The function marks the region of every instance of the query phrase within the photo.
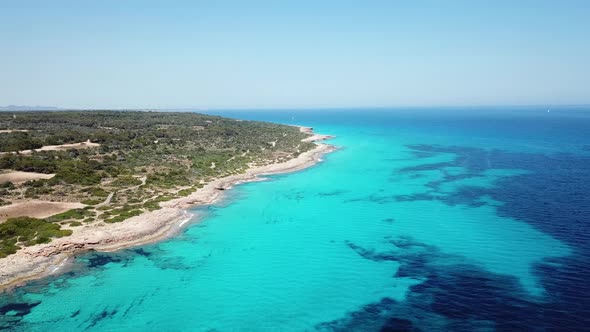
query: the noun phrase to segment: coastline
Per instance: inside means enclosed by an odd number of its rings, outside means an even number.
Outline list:
[[[335,150],[334,146],[318,142],[332,138],[332,136],[316,134],[308,127],[297,126],[301,131],[311,135],[302,141],[315,142],[316,147],[288,161],[250,168],[244,173],[221,178],[212,181],[188,196],[161,203],[161,209],[144,213],[121,222],[112,224],[96,223],[85,225],[78,229],[70,236],[54,239],[49,243],[26,247],[11,255],[0,259],[0,292],[24,285],[27,281],[38,279],[54,274],[64,267],[74,255],[91,250],[109,252],[160,241],[178,233],[195,216],[186,210],[196,206],[213,204],[221,199],[225,190],[231,189],[236,184],[265,180],[264,175],[287,173],[295,172],[312,166],[321,161],[322,156]]]

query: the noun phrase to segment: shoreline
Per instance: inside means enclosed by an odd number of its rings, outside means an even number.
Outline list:
[[[250,168],[244,173],[216,179],[208,183],[188,196],[161,203],[161,209],[143,213],[119,223],[110,224],[100,223],[85,225],[69,236],[55,239],[48,243],[23,248],[16,253],[0,259],[0,293],[22,286],[29,281],[43,278],[60,272],[76,254],[91,251],[113,252],[131,247],[157,242],[173,236],[182,230],[195,215],[186,211],[192,207],[214,204],[223,198],[223,192],[239,184],[267,180],[262,176],[267,175],[297,172],[323,161],[322,156],[337,149],[333,145],[318,142],[333,138],[333,136],[316,134],[308,127],[297,126],[301,131],[311,135],[303,140],[314,142],[317,146],[288,161]]]

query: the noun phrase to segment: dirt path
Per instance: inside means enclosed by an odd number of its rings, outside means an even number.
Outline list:
[[[52,145],[44,146],[38,149],[30,150],[26,150],[18,151],[18,153],[23,154],[30,154],[34,151],[40,152],[41,151],[58,151],[70,149],[83,149],[97,147],[101,144],[91,142],[90,140],[86,140],[88,141],[78,143],[68,144],[56,145]],[[16,153],[14,152],[0,152],[0,155],[10,153]]]
[[[95,209],[96,208],[110,204],[111,201],[115,193],[116,192],[111,192],[107,197],[104,202],[100,203],[96,205],[95,204]]]

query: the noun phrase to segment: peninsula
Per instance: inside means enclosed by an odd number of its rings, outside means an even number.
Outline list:
[[[53,273],[74,254],[89,250],[111,251],[130,246],[156,241],[177,231],[193,216],[185,210],[192,206],[212,203],[221,197],[224,191],[237,183],[260,180],[260,175],[296,171],[317,163],[323,154],[332,151],[335,147],[317,142],[331,137],[313,133],[311,128],[252,121],[245,121],[194,113],[119,111],[61,111],[57,112],[0,112],[0,288],[5,288]]]

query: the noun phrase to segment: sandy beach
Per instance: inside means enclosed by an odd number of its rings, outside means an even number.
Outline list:
[[[78,227],[72,235],[55,239],[49,243],[26,247],[7,257],[0,259],[0,291],[22,285],[29,280],[36,279],[56,273],[67,265],[68,260],[78,253],[91,250],[102,251],[114,251],[129,247],[158,241],[177,233],[194,216],[185,209],[200,205],[212,204],[222,198],[225,191],[235,185],[241,183],[264,180],[263,175],[293,172],[309,167],[321,161],[322,155],[334,151],[334,146],[317,142],[332,138],[333,136],[314,134],[311,128],[305,127],[299,127],[302,131],[312,135],[304,140],[316,142],[316,148],[302,153],[298,157],[284,162],[250,168],[243,174],[229,176],[212,181],[188,196],[161,203],[162,208],[151,212],[147,212],[119,223],[108,224],[104,223],[94,223]]]

